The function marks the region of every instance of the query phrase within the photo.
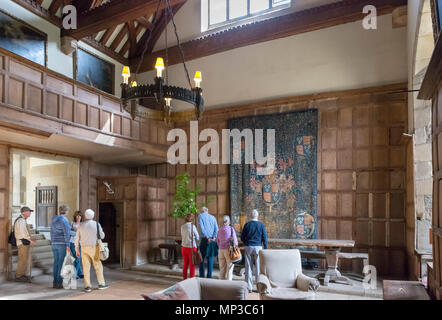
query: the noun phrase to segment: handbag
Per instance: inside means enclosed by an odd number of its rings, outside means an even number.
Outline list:
[[[203,260],[201,253],[197,245],[197,251],[195,251],[193,250],[194,236],[193,228],[193,224],[191,224],[192,242],[191,259],[192,266],[193,265],[200,265]]]
[[[235,244],[233,240],[233,227],[231,227],[230,248],[229,246],[229,257],[231,261],[231,263],[237,263],[241,261],[242,259],[242,255],[240,250],[238,246],[236,245]]]
[[[109,257],[109,248],[103,243],[99,233],[99,224],[100,223],[96,222],[97,226],[97,245],[99,252],[99,257],[101,261],[104,261],[108,259]]]

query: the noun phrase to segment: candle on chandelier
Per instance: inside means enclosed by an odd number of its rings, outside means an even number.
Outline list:
[[[202,80],[202,76],[201,71],[196,71],[194,79],[195,83],[195,85],[198,89],[200,87]]]
[[[128,66],[124,66],[123,69],[122,74],[123,78],[123,82],[124,84],[128,84],[128,81],[131,74],[130,72],[130,68]]]
[[[155,67],[157,70],[157,77],[162,77],[162,71],[165,69],[164,62],[163,58],[159,57],[158,57],[156,62]]]

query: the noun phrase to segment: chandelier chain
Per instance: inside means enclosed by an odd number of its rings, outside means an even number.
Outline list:
[[[184,69],[186,74],[187,80],[189,84],[190,88],[192,88],[192,84],[190,79],[189,72],[187,68],[185,60],[184,55],[183,49],[178,35],[176,24],[175,24],[173,12],[171,8],[169,0],[166,0],[167,5],[171,18],[172,24],[173,22],[174,31],[177,41],[177,43],[180,53],[183,63]]]
[[[157,15],[159,11],[160,6],[163,1],[164,0],[159,0],[158,3],[157,8],[154,15],[152,22],[152,28],[149,33],[148,37],[145,43],[137,68],[135,74],[135,78],[139,71],[139,70],[144,59],[144,57],[148,47],[148,45],[152,36],[153,31],[157,21]]]
[[[169,63],[168,54],[168,32],[167,28],[168,22],[168,10],[164,10],[164,14],[165,32],[165,52],[166,54],[165,59],[166,59],[165,64],[165,68],[166,72],[165,79],[166,85],[168,85],[168,61]]]

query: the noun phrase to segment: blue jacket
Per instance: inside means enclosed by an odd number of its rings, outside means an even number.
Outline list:
[[[67,218],[63,216],[57,215],[52,218],[51,227],[51,241],[52,245],[66,245],[68,248],[70,245],[70,227],[69,222]]]
[[[247,246],[263,246],[264,249],[267,249],[267,235],[265,226],[263,222],[257,221],[250,221],[245,224],[241,234],[241,241]]]

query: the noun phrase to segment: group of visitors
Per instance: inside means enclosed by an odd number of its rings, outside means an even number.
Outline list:
[[[202,261],[199,265],[199,277],[204,278],[212,278],[214,257],[218,256],[220,272],[219,278],[223,280],[232,280],[233,276],[233,269],[234,265],[231,261],[230,256],[230,250],[231,244],[238,245],[236,233],[231,224],[229,216],[225,215],[223,218],[223,226],[219,228],[216,218],[208,212],[207,208],[203,207],[202,212],[198,215],[199,233],[194,223],[194,218],[192,214],[189,214],[185,217],[186,223],[181,226],[183,266],[183,279],[187,279],[188,268],[190,278],[195,277],[195,265],[192,264],[192,251],[197,252],[198,248],[197,241],[199,241],[199,249],[202,257]],[[259,251],[263,249],[267,249],[267,234],[265,226],[262,222],[258,221],[259,214],[257,210],[252,210],[252,220],[245,224],[241,233],[241,240],[245,246],[245,279],[248,284],[249,291],[252,291],[253,285],[253,279],[252,274],[254,269],[255,280],[258,281],[259,271]],[[204,271],[207,263],[207,273]]]
[[[100,224],[93,220],[95,214],[93,210],[89,209],[85,211],[84,216],[79,210],[74,213],[72,222],[68,221],[69,210],[69,206],[63,205],[59,208],[59,214],[52,218],[50,234],[53,255],[54,259],[53,270],[53,288],[59,289],[63,287],[63,279],[61,275],[63,263],[67,254],[72,254],[74,259],[75,275],[76,279],[83,278],[84,280],[85,292],[92,292],[90,277],[90,266],[92,261],[97,277],[100,290],[108,288],[104,280],[103,269],[99,254],[99,249],[97,246],[98,234],[102,240],[105,236]],[[18,249],[18,262],[15,280],[21,282],[31,282],[30,272],[32,261],[31,245],[35,245],[37,243],[32,239],[27,226],[26,220],[31,216],[32,211],[29,207],[22,207],[20,216],[16,220],[13,227]]]

